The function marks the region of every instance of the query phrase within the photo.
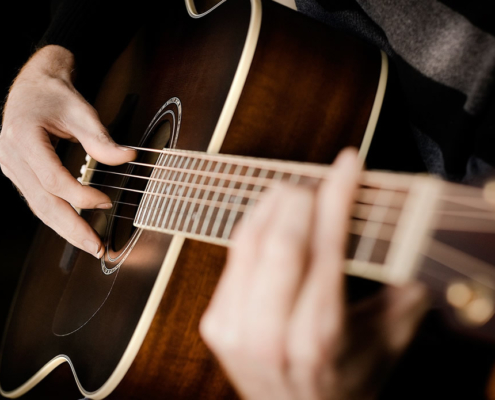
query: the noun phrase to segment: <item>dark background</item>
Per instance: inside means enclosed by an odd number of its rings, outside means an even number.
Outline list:
[[[0,91],[1,107],[3,112],[4,100],[8,93],[8,89],[17,73],[24,63],[35,50],[37,44],[49,23],[51,12],[51,0],[32,0],[30,1],[6,1],[0,2],[0,14],[4,22],[0,26],[0,47],[1,51],[0,74]],[[31,240],[36,230],[38,221],[32,214],[11,183],[4,175],[0,173],[0,203],[2,210],[2,231],[0,237],[0,327],[2,331],[8,313],[8,309],[21,271],[24,259],[28,251]]]

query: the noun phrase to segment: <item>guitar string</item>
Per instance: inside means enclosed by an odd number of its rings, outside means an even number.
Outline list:
[[[123,146],[138,151],[166,154],[181,155],[184,157],[190,157],[204,159],[208,159],[214,162],[225,163],[229,162],[239,165],[261,169],[277,170],[292,174],[296,173],[302,176],[310,178],[326,179],[332,172],[332,166],[302,162],[288,161],[250,157],[239,156],[226,154],[211,154],[198,151],[175,149],[166,149],[160,150],[134,146]],[[408,191],[410,183],[414,180],[414,175],[406,174],[397,174],[396,178],[392,174],[379,171],[363,171],[365,176],[363,180],[377,181],[381,183],[384,188],[388,187],[393,190],[398,191]],[[466,194],[465,196],[453,195],[439,195],[440,199],[456,202],[478,208],[482,208],[488,211],[493,211],[495,206],[478,195],[482,192],[478,188],[467,186],[462,186],[462,191]],[[154,164],[148,164],[142,163],[137,165],[152,167],[161,167]]]
[[[453,211],[448,211],[438,210],[436,214],[442,215],[465,218],[482,219],[486,219],[486,214],[478,215],[481,213],[475,212]],[[366,220],[366,216],[369,212],[364,213],[360,213],[360,209],[372,207],[372,205],[366,204],[361,204],[358,202],[355,203],[360,206],[354,208],[354,218],[365,221]],[[455,227],[456,229],[456,225],[451,225],[447,226],[444,223],[437,225],[437,229],[450,230],[454,230]],[[118,201],[114,200],[112,203],[124,205],[138,208],[140,204]],[[469,229],[468,225],[465,224],[461,226],[459,224],[457,227],[465,230],[477,232],[483,232],[478,229]],[[148,207],[145,209],[159,209],[159,207]],[[490,219],[495,219],[495,215],[489,214]],[[393,226],[393,223],[389,221],[384,223],[386,223]],[[115,214],[117,217],[121,217],[119,215]],[[388,211],[396,211],[392,209]],[[135,217],[130,219],[135,220]]]
[[[454,267],[450,265],[448,258],[440,257],[437,258],[442,258],[441,262],[450,269],[454,269],[459,273],[468,277],[475,280],[478,280],[475,274],[470,273],[465,271],[464,268]],[[369,236],[365,232],[365,226],[370,222],[356,220],[351,220],[351,224],[361,223],[361,228],[358,234],[361,238],[363,237],[365,238]],[[103,213],[108,216],[113,217],[122,218],[127,220],[134,221],[134,219],[128,217],[111,214]],[[390,242],[392,238],[389,236],[385,238],[383,237],[378,237],[382,240],[388,241]],[[115,202],[126,205],[137,206],[133,204],[125,202]],[[374,235],[369,235],[376,240],[376,232]],[[99,210],[89,210],[94,212]],[[351,234],[353,229],[349,229]]]
[[[495,289],[495,286],[491,282],[484,279],[480,279],[480,276],[475,273],[477,272],[471,272],[466,268],[459,266],[454,266],[449,264],[449,257],[444,257],[436,256],[437,260],[443,265],[448,268],[477,282],[492,289]],[[445,277],[446,273],[442,274],[437,270],[422,268],[418,272],[418,276],[421,274],[426,274],[444,283],[452,282],[452,277]],[[134,218],[132,218],[105,213],[103,212],[104,215],[111,217],[115,217],[124,219],[134,221]],[[429,257],[428,252],[422,255]],[[87,210],[92,212],[96,212],[99,210]],[[444,287],[440,287],[440,291],[444,289]],[[362,238],[369,238],[363,235]],[[355,220],[351,220],[351,222],[355,222]],[[474,259],[471,257],[471,261]],[[390,238],[388,241],[390,242]]]
[[[488,208],[491,212],[491,207],[487,206],[486,202],[482,201],[481,207],[480,206],[480,199],[476,199],[473,201],[468,197],[463,197],[458,195],[456,196],[445,196],[445,195],[441,197],[446,200],[451,200],[455,202],[460,200],[461,204],[464,203],[470,205],[474,204],[480,208]],[[327,167],[324,176],[320,173],[312,176],[320,179],[328,179],[329,172],[329,168]],[[135,165],[140,165],[155,168],[161,168],[166,169],[169,167],[164,167],[157,165],[153,164],[135,163]],[[464,217],[472,217],[479,218],[481,213],[472,214],[474,213],[464,213]],[[219,160],[217,157],[211,156],[213,158],[214,162],[226,164],[223,160]],[[187,172],[190,174],[196,174],[204,171],[198,171],[188,170]],[[473,274],[467,273],[464,271],[457,271],[471,278]],[[205,154],[199,154],[197,155],[193,155],[199,158],[205,158]],[[133,219],[128,217],[120,216],[114,214],[113,216],[133,220]],[[301,174],[299,169],[297,174],[306,176],[310,175],[305,170],[306,174]],[[258,169],[263,170],[257,162],[254,167]],[[127,190],[130,188],[126,188],[112,187],[119,190]],[[210,180],[213,178],[219,178],[219,176],[213,177],[212,178],[211,173],[204,175],[209,175]],[[177,182],[161,182],[162,183],[182,184]],[[136,176],[142,179],[146,179],[150,180],[148,177]],[[147,192],[148,195],[153,196],[158,195],[153,193]],[[149,149],[138,149],[136,150],[153,151]],[[456,213],[451,211],[446,213],[452,215]],[[168,151],[170,152],[166,152],[172,154],[177,154],[177,152]],[[108,173],[111,171],[99,171],[98,172]],[[255,181],[259,185],[260,178]],[[156,151],[162,153],[167,153],[164,151]],[[176,169],[175,174],[180,172]],[[206,185],[210,187],[207,189],[211,189],[211,185]],[[452,266],[446,265],[448,267],[452,269]],[[191,157],[191,153],[188,153],[188,156]],[[184,198],[179,198],[184,202]],[[234,161],[239,162],[238,158]],[[251,181],[248,183],[251,183],[253,178],[251,177]],[[142,193],[147,193],[143,191],[139,191]],[[180,196],[174,196],[175,199]],[[236,182],[241,183],[238,179]],[[225,175],[231,176],[229,173]],[[134,204],[131,206],[139,206]],[[384,189],[379,189],[380,192]],[[225,206],[226,204],[220,201]],[[273,181],[269,179],[270,182],[274,182]],[[273,167],[273,164],[269,165]],[[182,173],[185,171],[179,171]],[[133,162],[129,163],[132,164]],[[236,177],[237,178],[241,177]],[[188,201],[190,200],[185,200]],[[217,203],[219,202],[214,202]],[[486,214],[488,213],[483,213]]]
[[[200,204],[204,202],[205,206],[221,209],[225,209],[229,210],[237,208],[239,212],[244,212],[251,207],[243,204],[226,203],[224,200],[212,200],[195,198],[178,195],[172,195],[161,193],[152,193],[145,190],[141,190],[124,187],[100,184],[89,182],[82,182],[82,185],[89,186],[103,187],[118,190],[142,194],[152,197],[164,198],[171,200],[177,200],[190,203]],[[356,210],[355,217],[364,220],[375,221],[366,217],[370,205],[356,203],[354,210]],[[161,207],[141,207],[145,210],[149,211]],[[385,222],[389,225],[397,225],[391,220]],[[387,211],[396,210],[386,206],[379,206],[387,209]],[[129,206],[139,207],[139,204],[135,204],[125,203]],[[248,198],[250,199],[258,200],[263,193],[259,196]],[[208,190],[214,192],[211,185]],[[249,199],[246,197],[243,197],[241,201]]]
[[[462,187],[467,191],[476,191],[479,196],[475,199],[467,193],[466,196],[439,194],[439,200],[442,200],[457,203],[461,205],[480,209],[493,215],[495,208],[492,204],[483,199],[481,189],[466,187]],[[246,183],[252,185],[261,185],[267,187],[272,186],[273,179],[269,178],[265,178],[237,176],[236,180],[238,184]],[[233,175],[230,174],[217,173],[206,171],[199,171],[187,170],[187,173],[201,175],[211,179],[227,179]],[[186,169],[162,166],[154,164],[135,162],[129,162],[128,164],[153,168],[169,170],[175,172],[186,172]],[[100,170],[93,168],[87,168],[88,170],[104,174],[122,175],[124,174],[113,171]],[[315,176],[311,176],[305,174],[299,174],[305,178],[323,180],[327,180],[328,176],[321,175]],[[150,177],[132,174],[126,176],[147,180],[160,179]],[[397,202],[400,202],[400,196],[406,195],[403,189],[391,189],[396,191]],[[370,187],[370,192],[373,191],[366,181],[361,186]],[[381,186],[377,191],[386,190],[391,190]],[[188,184],[184,182],[169,182],[175,184]],[[256,167],[258,169],[263,170],[262,168]],[[290,172],[284,172],[285,175]],[[271,171],[276,172],[273,168]],[[167,183],[165,180],[163,183]],[[218,161],[220,163],[225,163]]]
[[[236,197],[236,193],[245,192],[239,188],[224,186],[219,186],[215,184],[201,184],[174,180],[172,179],[163,179],[134,174],[122,173],[114,171],[109,171],[92,168],[87,168],[88,171],[104,174],[126,177],[139,179],[148,181],[157,182],[174,185],[184,186],[190,188],[202,190],[209,190],[215,187],[215,191],[221,193],[228,193]],[[255,186],[261,186],[262,188],[267,188],[274,187],[279,180],[271,178],[260,178],[260,180],[273,183],[269,185],[264,185],[258,182],[248,182],[248,179],[243,179],[242,181],[235,179],[226,180],[228,184],[245,183]],[[406,194],[399,192],[395,192],[395,195],[399,195],[399,198],[394,199],[389,207],[392,208],[401,208],[405,200]],[[237,176],[230,174],[224,174],[238,178],[259,179],[256,177]],[[191,175],[195,175],[194,170],[183,170]],[[255,199],[259,197],[256,191],[250,191],[255,195]],[[371,191],[372,198],[374,193],[372,189],[362,189]],[[368,203],[369,204],[376,204],[375,200]],[[251,194],[249,194],[243,197],[251,197]],[[368,202],[363,198],[363,204]],[[382,192],[382,190],[378,190],[377,193]],[[223,175],[220,179],[224,179]],[[215,181],[216,178],[212,179]]]
[[[436,215],[446,215],[454,217],[460,217],[460,220],[439,220],[435,226],[437,229],[456,230],[462,230],[486,232],[493,232],[495,228],[489,226],[482,229],[478,229],[467,221],[472,220],[495,220],[495,214],[486,212],[474,212],[435,210]],[[93,183],[82,182],[83,185],[102,187],[125,191],[134,192],[146,195],[150,198],[163,198],[173,200],[192,202],[197,204],[201,203],[204,199],[196,198],[192,199],[179,195],[171,195],[159,193],[152,193],[148,191],[116,186]],[[361,203],[358,198],[354,211],[356,217],[366,220],[374,220],[367,217],[371,211],[370,206],[377,206],[376,202],[368,203]],[[220,201],[212,201],[204,198],[205,205],[221,209],[226,209],[230,210],[237,207],[233,203],[229,203],[224,199]],[[386,223],[394,224],[400,216],[397,214],[398,208],[383,204],[378,205],[387,209],[387,219]],[[214,192],[219,188],[212,185],[204,185],[190,184],[183,182],[175,182],[178,186],[198,185],[197,192],[204,190]],[[256,192],[251,195],[245,193],[249,191],[245,191],[240,201],[253,200],[258,200],[263,192]],[[150,211],[150,207],[142,207],[143,211]],[[241,205],[241,211],[245,211],[246,205]],[[228,199],[237,198],[237,196],[228,196]],[[365,191],[369,189],[360,189],[360,191]],[[173,182],[169,180],[163,180],[167,182]],[[219,191],[223,192],[223,188]],[[136,204],[133,206],[140,206]]]

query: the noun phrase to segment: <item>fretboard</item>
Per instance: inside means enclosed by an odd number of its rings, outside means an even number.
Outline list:
[[[279,182],[302,183],[315,186],[323,179],[331,179],[331,167],[304,163],[289,162],[225,155],[217,155],[188,151],[166,150],[160,155],[152,173],[135,218],[134,225],[139,228],[179,235],[228,247],[234,226],[258,201],[263,192]],[[411,279],[419,252],[424,244],[425,232],[430,228],[436,198],[442,183],[426,176],[403,175],[379,172],[363,172],[361,183],[351,218],[347,273],[389,283],[400,283]]]

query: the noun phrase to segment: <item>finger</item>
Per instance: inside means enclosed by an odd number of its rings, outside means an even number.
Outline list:
[[[304,187],[285,186],[279,194],[279,201],[273,209],[271,223],[266,229],[263,241],[260,245],[259,261],[253,275],[244,319],[247,333],[243,341],[252,363],[248,366],[258,374],[258,390],[272,398],[290,398],[290,389],[285,374],[286,358],[285,349],[286,333],[290,315],[304,274],[308,256],[309,234],[311,230],[314,199],[313,190]]]
[[[73,245],[99,258],[103,255],[103,247],[100,239],[93,229],[76,212],[68,203],[44,190],[36,176],[26,163],[20,162],[17,166],[15,173],[9,170],[7,172],[9,177],[19,188],[23,194],[33,212],[48,226]],[[18,178],[22,175],[22,179]]]
[[[112,207],[111,199],[105,194],[91,187],[81,185],[69,172],[62,164],[51,144],[50,138],[42,128],[39,128],[30,135],[31,139],[29,144],[24,148],[28,155],[27,162],[30,167],[35,173],[43,188],[50,193],[67,201],[73,206],[84,209],[100,208],[101,209],[108,209]]]
[[[286,186],[279,191],[277,202],[273,204],[272,215],[270,223],[266,228],[259,250],[259,260],[253,274],[245,319],[248,326],[256,326],[262,330],[256,333],[260,336],[276,336],[277,344],[284,334],[288,319],[293,307],[301,279],[304,274],[308,256],[309,235],[313,221],[312,217],[314,201],[314,195],[311,189],[299,186]],[[267,344],[268,350],[273,349],[272,344]]]
[[[259,264],[260,248],[265,245],[265,238],[269,236],[269,227],[274,226],[274,220],[281,202],[286,196],[284,191],[278,188],[269,192],[256,206],[249,218],[244,218],[234,233],[235,246],[230,251],[226,269],[216,290],[211,303],[201,322],[202,333],[208,343],[213,349],[238,391],[248,398],[262,398],[270,393],[275,395],[270,384],[273,380],[273,374],[269,371],[263,370],[264,365],[252,360],[260,361],[260,354],[265,362],[266,353],[259,349],[255,349],[246,341],[258,336],[257,330],[260,324],[252,324],[248,309],[256,283],[253,277],[260,268]],[[282,375],[279,370],[278,377]]]
[[[133,160],[136,156],[136,152],[126,147],[120,146],[114,142],[101,122],[95,109],[85,101],[79,93],[76,97],[71,98],[71,104],[67,106],[67,112],[65,113],[60,130],[69,134],[77,139],[91,157],[100,162],[109,165],[119,165]]]
[[[411,341],[417,329],[429,306],[429,301],[425,287],[418,283],[413,283],[402,287],[387,287],[385,291],[386,295],[386,302],[384,310],[382,314],[382,320],[380,324],[383,328],[385,338],[384,341],[392,354],[400,355]]]
[[[224,348],[234,348],[242,344],[239,335],[239,327],[246,301],[246,293],[249,289],[253,268],[258,259],[259,244],[265,230],[270,223],[273,208],[278,201],[277,191],[270,191],[262,197],[252,212],[241,220],[234,230],[232,238],[233,242],[228,254],[226,265],[208,307],[201,320],[200,329],[202,335],[208,345],[218,351],[223,349],[215,349],[219,343]]]
[[[355,194],[360,167],[354,150],[345,150],[339,155],[327,180],[322,183],[317,194],[317,218],[314,226],[310,269],[301,291],[299,300],[295,307],[289,331],[289,337],[287,343],[290,369],[289,374],[298,389],[300,398],[310,399],[319,397],[315,383],[328,360],[338,355],[343,326],[343,267],[350,212]]]

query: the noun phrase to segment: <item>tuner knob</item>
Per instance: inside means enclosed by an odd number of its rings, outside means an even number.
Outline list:
[[[448,303],[453,306],[459,319],[467,325],[476,326],[482,326],[491,319],[495,312],[495,305],[490,291],[486,288],[471,282],[456,282],[449,285],[447,289],[446,296]]]

